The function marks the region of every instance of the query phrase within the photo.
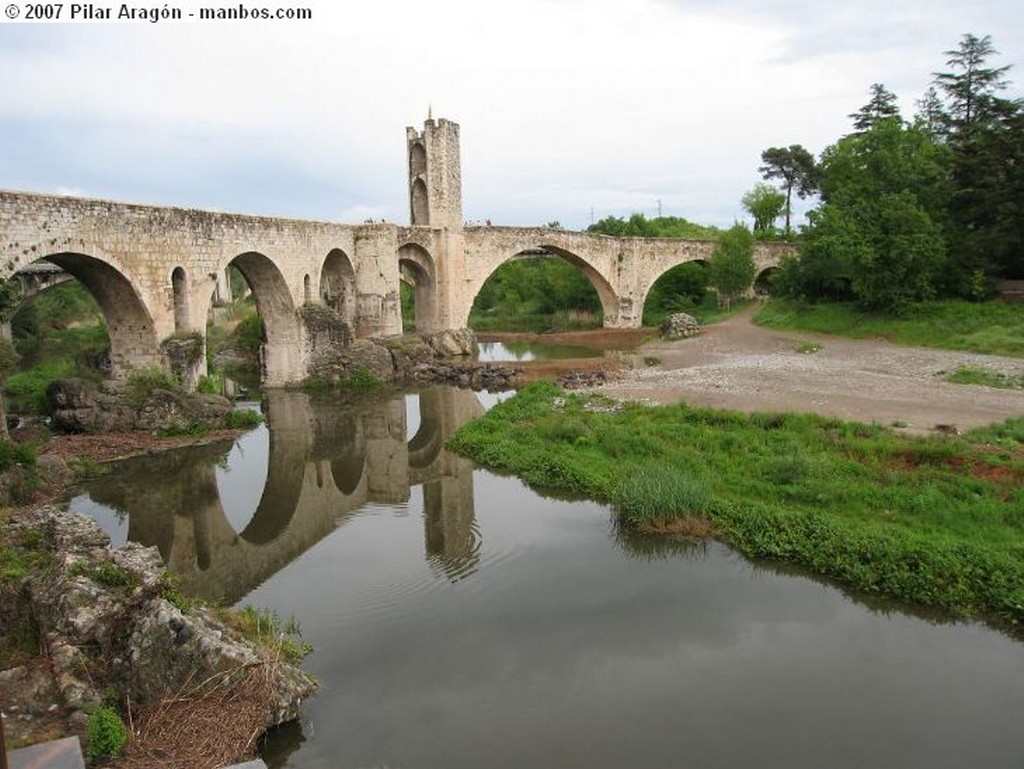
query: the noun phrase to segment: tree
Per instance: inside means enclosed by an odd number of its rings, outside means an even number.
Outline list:
[[[949,237],[955,256],[952,273],[959,285],[976,285],[980,276],[1018,277],[1024,274],[1024,182],[1021,166],[1024,156],[1024,108],[1019,100],[1006,99],[996,95],[1009,86],[1005,76],[1011,66],[986,67],[986,59],[996,53],[989,36],[981,38],[968,34],[962,37],[959,47],[946,53],[951,71],[934,73],[935,83],[945,94],[948,104],[947,134],[953,153],[952,168],[953,194],[950,206]]]
[[[1006,101],[995,96],[997,92],[1006,89],[1008,82],[1002,78],[1011,66],[993,68],[984,66],[986,59],[997,52],[993,46],[989,35],[979,38],[971,34],[965,34],[961,39],[959,48],[944,52],[949,58],[946,63],[953,71],[933,73],[935,83],[945,94],[949,103],[948,111],[954,132],[980,121],[986,120],[993,114],[1005,109]]]
[[[799,197],[804,198],[817,190],[817,168],[812,154],[800,145],[791,145],[787,148],[777,147],[769,148],[762,152],[761,157],[763,164],[758,171],[767,179],[782,179],[786,197],[785,210],[786,219],[785,230],[787,234],[791,232],[791,203],[792,191],[796,191]]]
[[[949,169],[951,150],[918,126],[907,126],[899,118],[882,118],[864,132],[849,135],[823,151],[820,168],[823,205],[809,217],[811,221],[801,248],[800,289],[808,295],[835,299],[847,290],[865,306],[898,311],[911,302],[935,296],[946,261],[946,243],[943,233],[950,198]]]
[[[877,121],[890,118],[900,118],[900,113],[896,101],[896,96],[879,83],[875,83],[870,86],[871,100],[856,112],[848,115],[854,122],[855,131],[861,132],[869,130]]]
[[[756,271],[756,266],[753,255],[754,249],[754,239],[752,233],[741,223],[736,223],[728,230],[722,234],[709,262],[709,281],[728,306],[733,298],[737,297],[751,287]]]
[[[949,123],[949,117],[945,110],[942,102],[934,85],[931,85],[926,91],[922,98],[915,102],[918,108],[914,123],[917,127],[927,132],[935,138],[944,138],[946,134],[946,129]]]
[[[741,200],[742,207],[754,218],[754,232],[768,233],[774,229],[774,222],[781,214],[786,204],[786,196],[774,187],[764,183],[757,183],[751,190],[745,193]]]

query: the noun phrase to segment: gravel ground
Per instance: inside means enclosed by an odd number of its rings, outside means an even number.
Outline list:
[[[942,375],[965,365],[983,366],[1009,374],[1024,374],[1024,360],[1019,359],[894,345],[882,340],[851,340],[817,334],[775,331],[751,324],[752,311],[708,328],[698,337],[673,342],[655,341],[638,348],[638,356],[657,359],[657,364],[624,370],[619,378],[595,390],[619,399],[655,403],[680,402],[749,411],[807,411],[861,421],[900,425],[910,432],[928,432],[943,424],[965,429],[1024,414],[1024,391],[955,384],[944,381]],[[822,349],[812,353],[797,353],[797,347],[806,342],[818,343]]]

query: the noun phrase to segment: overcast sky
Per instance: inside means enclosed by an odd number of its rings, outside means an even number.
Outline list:
[[[356,223],[369,217],[407,223],[405,125],[421,127],[428,110],[461,124],[464,212],[467,219],[490,219],[496,224],[535,225],[555,220],[573,229],[605,216],[663,212],[707,224],[728,225],[743,214],[738,200],[755,182],[762,149],[799,142],[816,154],[851,128],[847,116],[867,101],[869,85],[879,81],[897,94],[906,117],[963,34],[990,35],[999,54],[990,64],[1014,64],[1010,94],[1020,95],[1024,81],[1024,2],[1016,0],[862,0],[834,3],[781,0],[517,0],[513,2],[295,0],[294,5],[313,8],[313,21],[29,24],[0,22],[0,69],[4,85],[0,102],[0,188]]]

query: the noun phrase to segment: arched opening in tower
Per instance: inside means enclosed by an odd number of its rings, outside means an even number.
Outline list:
[[[403,330],[429,333],[439,330],[439,325],[434,288],[435,282],[435,274],[433,261],[426,249],[414,244],[408,244],[399,249],[399,264]]]

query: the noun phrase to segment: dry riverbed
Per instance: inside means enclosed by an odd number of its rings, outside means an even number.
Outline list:
[[[652,365],[619,370],[608,384],[595,389],[614,398],[651,403],[687,402],[693,404],[747,411],[806,411],[860,421],[895,424],[913,432],[928,432],[943,424],[965,429],[1024,414],[1024,391],[948,383],[942,376],[962,366],[981,366],[1008,374],[1024,372],[1024,360],[977,354],[893,345],[883,340],[852,340],[810,333],[769,330],[752,324],[749,312],[705,329],[700,336],[680,341],[651,341],[637,348],[638,356],[658,361]],[[821,346],[815,352],[799,352],[809,344]]]

